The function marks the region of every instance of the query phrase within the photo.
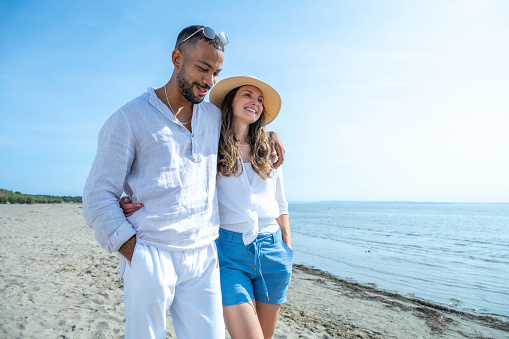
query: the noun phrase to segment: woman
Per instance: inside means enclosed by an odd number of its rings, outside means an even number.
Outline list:
[[[278,114],[281,106],[281,100],[277,91],[267,84],[253,77],[247,76],[240,76],[225,79],[217,83],[210,92],[210,101],[222,110],[222,123],[218,155],[218,173],[216,185],[219,205],[220,223],[219,237],[216,241],[220,263],[221,285],[225,324],[232,338],[271,338],[274,333],[281,305],[286,299],[287,290],[291,277],[293,255],[287,205],[284,193],[282,167],[275,170],[272,165],[265,126],[274,120]],[[124,212],[128,214],[133,211],[124,208]]]

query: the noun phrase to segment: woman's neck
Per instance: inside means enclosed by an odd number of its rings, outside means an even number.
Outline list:
[[[234,135],[237,142],[249,143],[248,136],[249,138],[249,125],[234,123]]]

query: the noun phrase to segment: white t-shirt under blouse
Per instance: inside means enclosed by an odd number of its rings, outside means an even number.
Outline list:
[[[220,227],[226,230],[241,233],[243,234],[243,241],[246,246],[255,240],[258,234],[274,233],[280,228],[275,219],[284,214],[288,214],[288,204],[285,197],[284,190],[284,184],[282,168],[275,169],[270,178],[262,179],[252,168],[251,163],[243,163],[244,168],[241,174],[237,176],[232,175],[227,178],[218,172],[216,185],[219,208],[220,222]]]

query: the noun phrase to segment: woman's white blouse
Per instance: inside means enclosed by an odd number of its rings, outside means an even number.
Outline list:
[[[219,173],[217,177],[216,186],[218,197],[220,221],[220,225],[223,229],[243,234],[243,241],[246,246],[254,241],[259,234],[275,233],[279,227],[276,220],[280,215],[288,214],[288,204],[285,197],[282,167],[274,170],[270,178],[262,179],[252,168],[251,163],[243,163],[244,169],[238,177],[233,175],[226,177]]]

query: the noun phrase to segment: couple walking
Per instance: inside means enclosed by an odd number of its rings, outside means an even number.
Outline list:
[[[230,77],[215,84],[222,67],[227,37],[205,26],[189,26],[179,34],[172,56],[174,71],[168,83],[159,89],[152,88],[122,107],[107,120],[99,133],[98,150],[83,194],[83,212],[86,222],[94,229],[96,238],[102,247],[111,252],[119,251],[126,315],[126,338],[164,338],[166,331],[166,313],[171,312],[176,333],[179,338],[224,338],[224,323],[233,338],[270,338],[274,333],[281,304],[285,302],[288,285],[290,281],[293,255],[281,165],[284,153],[279,137],[274,133],[268,134],[264,127],[276,118],[281,106],[280,95],[269,85],[251,76]],[[279,157],[275,165],[270,151],[275,149]],[[202,101],[210,88],[209,103]],[[128,197],[119,201],[123,191]]]

